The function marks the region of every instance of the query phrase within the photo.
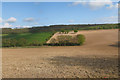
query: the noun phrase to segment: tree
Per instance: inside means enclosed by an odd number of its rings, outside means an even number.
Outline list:
[[[77,33],[78,31],[79,30],[74,30],[74,33]]]
[[[61,32],[64,33],[65,31],[66,30],[62,29]]]

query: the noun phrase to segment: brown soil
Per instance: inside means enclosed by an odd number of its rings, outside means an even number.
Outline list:
[[[86,41],[84,45],[80,46],[67,46],[51,47],[31,48],[3,48],[2,54],[3,56],[2,58],[3,62],[2,66],[3,74],[3,78],[102,78],[100,77],[105,78],[103,77],[110,78],[117,78],[118,76],[118,49],[117,45],[118,39],[118,30],[116,29],[113,29],[109,30],[99,30],[79,31],[77,34],[84,34],[86,38]],[[71,34],[71,35],[75,35],[76,34]]]

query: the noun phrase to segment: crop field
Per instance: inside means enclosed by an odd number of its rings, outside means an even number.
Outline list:
[[[3,72],[2,77],[5,78],[118,78],[118,29],[111,29],[107,30],[94,30],[84,31],[80,31],[76,34],[81,34],[85,35],[86,39],[84,45],[80,46],[43,46],[39,48],[3,48],[2,51],[2,70]],[[18,39],[20,36],[24,36],[28,38],[26,35],[29,35],[30,38],[31,36],[31,35],[27,33],[28,34],[22,34],[17,37]],[[52,37],[55,37],[61,34],[57,34],[57,33]],[[37,35],[43,35],[41,34],[36,34]],[[30,42],[33,39],[31,38]],[[34,34],[34,39],[35,37],[35,35]],[[48,34],[47,32],[46,35]],[[75,34],[70,34],[73,35]]]
[[[54,33],[50,32],[44,32],[40,33],[28,33],[14,34],[4,34],[2,35],[3,39],[9,39],[7,38],[19,40],[21,38],[22,38],[26,39],[28,44],[33,43],[31,42],[37,41],[41,43],[45,43],[52,35]]]

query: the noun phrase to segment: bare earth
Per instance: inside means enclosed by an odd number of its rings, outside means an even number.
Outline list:
[[[84,34],[86,38],[86,41],[84,45],[82,46],[70,46],[62,47],[64,46],[58,47],[49,47],[31,48],[3,48],[2,54],[3,56],[2,58],[3,62],[2,66],[3,74],[2,78],[117,78],[118,76],[118,49],[117,45],[118,39],[118,31],[117,29],[113,29],[111,30],[97,30],[81,31],[76,34],[80,34]],[[71,34],[74,35],[76,35],[75,34]]]

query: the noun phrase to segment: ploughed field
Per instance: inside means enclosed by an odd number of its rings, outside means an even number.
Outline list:
[[[85,35],[86,39],[86,42],[81,46],[45,46],[38,48],[3,48],[2,52],[2,70],[3,72],[2,77],[5,78],[117,78],[118,76],[118,44],[117,46],[118,40],[118,30],[116,29],[112,29],[110,30],[96,30],[80,31],[77,33],[75,34],[81,34]],[[57,35],[61,35],[56,33],[53,37]],[[74,34],[69,34],[72,35]]]

